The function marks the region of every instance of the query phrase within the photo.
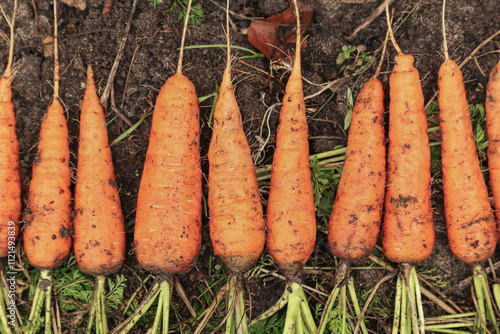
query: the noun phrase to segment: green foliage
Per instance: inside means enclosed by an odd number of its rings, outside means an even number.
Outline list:
[[[54,271],[53,275],[55,282],[55,290],[60,303],[59,304],[61,308],[67,311],[73,311],[81,309],[83,306],[91,304],[93,294],[94,286],[93,282],[94,278],[81,272],[78,268],[75,256],[72,254],[68,259],[64,265]]]
[[[348,107],[349,109],[345,117],[344,122],[344,130],[346,130],[349,128],[352,118],[353,114],[354,100],[351,88],[349,86],[347,90],[347,95]]]
[[[469,108],[472,125],[474,133],[474,139],[476,143],[476,147],[481,160],[486,157],[486,150],[489,144],[488,139],[486,133],[486,112],[483,104],[479,104],[477,105],[471,105]]]
[[[342,307],[341,303],[337,302],[336,301],[336,305],[332,309],[328,317],[327,332],[333,334],[351,334],[352,330],[349,324],[349,319],[353,320],[350,312],[346,310],[346,319],[345,330],[346,331],[342,332]]]
[[[269,318],[264,320],[260,321],[251,327],[249,329],[249,334],[280,334],[282,333],[286,318],[279,312]]]
[[[205,15],[203,10],[200,4],[196,4],[192,3],[191,10],[188,22],[189,25],[199,25],[204,21]],[[180,6],[180,10],[178,16],[178,21],[185,21],[186,13],[188,5],[188,0],[174,0],[171,7],[165,11],[166,13],[171,14],[178,10],[176,9]],[[160,0],[150,0],[150,5],[152,1],[153,2],[157,2]]]
[[[123,302],[123,298],[124,292],[126,285],[126,279],[124,275],[117,275],[114,281],[110,278],[106,279],[108,280],[109,291],[106,295],[106,311],[108,312],[116,310]]]
[[[322,222],[326,224],[328,223],[328,217],[331,212],[337,188],[340,180],[339,176],[343,166],[339,166],[327,168],[321,168],[317,159],[312,159],[311,164],[312,180],[314,192],[315,204],[318,216],[321,217]]]
[[[442,278],[437,272],[437,267],[430,267],[423,270],[419,270],[419,274],[420,276],[428,281],[433,285],[438,288],[442,289],[446,289],[450,284],[451,283],[447,281]]]
[[[366,51],[366,46],[362,45],[355,46],[353,45],[344,45],[336,60],[337,65],[343,65],[340,70],[345,76],[349,76],[348,70],[353,71],[352,75],[354,76],[360,73],[360,72],[364,67],[372,58],[372,56],[369,56]],[[349,58],[354,60],[348,64],[344,64]]]

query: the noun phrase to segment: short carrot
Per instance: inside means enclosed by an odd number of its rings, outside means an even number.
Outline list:
[[[69,165],[70,154],[68,144],[68,130],[64,113],[59,96],[59,68],[57,22],[57,1],[54,1],[54,89],[53,100],[42,122],[37,154],[33,166],[32,177],[29,189],[29,196],[27,213],[25,218],[24,241],[24,248],[30,264],[41,270],[40,276],[33,301],[33,305],[29,316],[30,326],[28,334],[37,333],[36,325],[45,301],[45,332],[50,331],[51,324],[51,305],[52,283],[51,270],[61,266],[69,254],[72,242],[71,211],[72,197],[70,189],[71,181],[71,173]]]
[[[489,145],[487,150],[489,173],[490,181],[495,204],[494,205],[497,222],[500,222],[500,60],[497,65],[491,71],[488,85],[486,91],[487,92],[485,105],[486,111],[486,127],[489,140]],[[500,235],[498,237],[500,240]]]
[[[110,147],[109,147],[105,116],[97,94],[92,68],[88,65],[85,95],[81,110],[77,178],[75,190],[74,251],[80,271],[96,276],[96,284],[94,290],[94,296],[91,308],[88,329],[92,327],[94,316],[96,320],[96,331],[102,334],[107,333],[107,320],[105,308],[105,292],[104,288],[105,276],[117,272],[122,266],[125,255],[125,234],[123,217],[114,172]]]
[[[9,56],[7,66],[0,80],[0,236],[0,258],[4,258],[8,256],[9,248],[12,250],[19,231],[18,223],[20,219],[21,207],[21,184],[19,172],[19,147],[16,134],[16,123],[12,98],[11,84],[13,79],[12,70],[14,51],[14,28],[17,5],[17,0],[15,0],[10,26],[10,35]]]

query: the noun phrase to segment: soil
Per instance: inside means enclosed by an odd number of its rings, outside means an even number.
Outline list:
[[[327,151],[338,145],[346,145],[347,137],[343,128],[345,115],[349,109],[347,95],[348,86],[356,97],[363,82],[373,75],[376,66],[370,66],[361,76],[344,77],[336,61],[343,45],[365,45],[368,55],[372,55],[382,44],[387,28],[384,15],[376,19],[351,42],[344,40],[381,2],[373,0],[309,0],[315,12],[312,23],[307,29],[307,46],[303,51],[303,77],[312,83],[304,83],[305,96],[317,92],[320,84],[341,79],[335,87],[336,96],[314,116],[333,92],[327,91],[307,101],[308,115],[314,115],[309,124],[311,154]],[[110,14],[102,15],[104,0],[88,1],[85,11],[59,4],[59,27],[61,74],[61,97],[67,113],[72,156],[71,165],[76,169],[80,106],[83,98],[86,67],[92,65],[99,88],[104,89],[131,11],[132,0],[113,1]],[[150,7],[147,0],[139,0],[125,48],[113,86],[116,105],[133,124],[153,110],[157,94],[167,78],[175,73],[182,30],[176,14],[166,14],[173,0],[166,0],[155,8]],[[25,162],[22,172],[25,196],[30,177],[30,167],[35,156],[41,122],[52,97],[53,56],[47,53],[44,39],[52,34],[52,2],[45,0],[36,0],[38,23],[31,1],[20,0],[16,26],[15,65],[16,73],[13,85],[13,95],[21,160]],[[441,0],[408,0],[395,3],[396,38],[403,51],[415,57],[415,66],[419,70],[424,95],[427,102],[437,89],[437,72],[442,61]],[[495,15],[500,16],[498,2],[494,0],[453,0],[447,4],[446,27],[451,58],[460,63],[482,42],[499,28]],[[283,97],[287,76],[281,69],[272,69],[273,78],[234,59],[236,94],[248,140],[253,150],[259,147],[258,135],[266,108]],[[133,133],[112,148],[117,183],[120,189],[124,214],[128,223],[134,218],[137,196],[151,125],[151,117],[147,117]],[[469,288],[463,291],[452,288],[460,281],[471,274],[470,268],[453,257],[448,247],[441,189],[438,180],[434,180],[433,197],[436,238],[433,255],[417,268],[437,267],[439,275],[452,284],[446,293],[457,302],[470,309]],[[185,51],[183,72],[192,80],[200,97],[212,94],[221,80],[225,62],[225,48],[199,48]],[[232,0],[230,8],[233,12],[231,38],[233,44],[254,50],[244,34],[254,18],[272,16],[288,7],[286,0]],[[199,0],[206,15],[202,25],[188,27],[187,45],[212,45],[225,43],[223,2],[218,0]],[[489,42],[480,52],[476,62],[471,60],[462,68],[468,98],[471,105],[484,102],[488,74],[498,59],[498,54],[486,54],[499,46]],[[284,284],[277,279],[268,279],[262,282],[254,281],[249,285],[255,315],[270,306],[281,294]],[[207,223],[205,219],[203,245],[195,270],[180,278],[188,294],[193,290],[194,278],[208,274],[208,260],[212,255]],[[132,244],[133,224],[128,224],[126,266],[122,270],[129,280],[127,298],[140,283],[135,273],[142,274],[136,262]],[[210,98],[201,103],[201,148],[203,172],[208,173],[207,155],[211,132],[208,122],[214,99]],[[328,250],[326,234],[318,231],[318,244],[308,266],[332,266],[334,262]],[[353,274],[359,289],[368,289],[385,274],[380,270],[359,270]],[[8,54],[6,39],[10,30],[3,19],[0,23],[0,73],[4,70]],[[275,108],[268,123],[272,131],[264,161],[270,162],[279,113]],[[388,96],[388,81],[395,53],[391,45],[380,76]],[[118,117],[108,125],[110,139],[118,138],[129,126]],[[270,61],[259,58],[243,60],[262,71],[270,72]],[[380,295],[391,295],[394,287],[386,283]],[[12,1],[0,0],[9,14]],[[234,57],[249,55],[244,51],[236,51]],[[108,121],[116,115],[108,108]],[[440,312],[430,304],[427,312]]]

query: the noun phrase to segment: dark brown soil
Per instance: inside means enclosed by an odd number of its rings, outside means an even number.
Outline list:
[[[72,165],[76,167],[79,110],[83,97],[86,65],[92,65],[99,88],[104,88],[118,49],[131,8],[132,0],[113,1],[110,15],[102,15],[104,0],[91,0],[84,11],[59,4],[59,25],[61,76],[61,95],[67,114],[71,145]],[[182,30],[176,14],[164,13],[173,0],[166,0],[155,9],[151,8],[146,0],[139,0],[127,43],[114,83],[116,105],[133,124],[153,109],[158,92],[167,78],[175,73]],[[52,3],[47,0],[36,0],[39,31],[31,1],[20,0],[16,28],[15,61],[16,74],[13,86],[13,94],[21,159],[30,166],[22,168],[24,191],[29,183],[31,163],[35,157],[41,121],[52,96],[53,56],[44,56],[43,40],[52,34]],[[308,29],[307,47],[303,50],[303,77],[317,85],[304,84],[305,96],[318,91],[318,84],[342,78],[336,60],[344,44],[365,45],[370,55],[382,45],[386,30],[385,16],[381,16],[359,34],[352,43],[342,40],[382,2],[373,0],[359,1],[309,0],[315,12],[312,25]],[[441,1],[429,0],[396,1],[394,21],[401,25],[395,35],[402,49],[415,57],[415,66],[419,70],[425,99],[429,100],[437,89],[437,72],[443,59],[441,48]],[[448,3],[446,22],[450,56],[458,63],[465,59],[479,44],[498,29],[499,6],[496,0],[453,0]],[[267,106],[282,99],[286,77],[281,80],[283,71],[273,71],[273,79],[235,60],[233,77],[247,137],[253,149],[258,148],[258,133]],[[151,121],[149,116],[132,134],[112,148],[117,184],[121,190],[123,210],[128,222],[133,219],[140,179],[147,147]],[[373,65],[361,77],[345,78],[336,86],[337,94],[309,123],[311,154],[332,150],[335,145],[345,145],[348,139],[342,128],[347,110],[347,87],[356,96],[363,82],[376,71]],[[199,97],[212,94],[221,80],[225,62],[225,48],[202,48],[185,51],[184,73],[193,81]],[[438,184],[434,188],[435,228],[437,237],[433,255],[418,267],[436,266],[441,275],[453,285],[471,274],[470,268],[454,258],[448,247],[441,189]],[[252,49],[244,33],[254,17],[266,17],[281,11],[289,5],[286,0],[233,0],[230,9],[237,14],[231,17],[235,27],[231,32],[232,44]],[[221,0],[200,0],[206,17],[202,25],[188,28],[187,45],[224,44],[225,12],[214,3],[224,4]],[[487,79],[481,72],[488,74],[498,59],[498,54],[489,54],[469,62],[463,69],[469,101],[473,104],[484,102]],[[284,286],[279,280],[250,283],[254,306],[254,314],[261,312],[278,298]],[[212,131],[207,124],[213,101],[211,98],[201,103],[201,147],[203,171],[208,172],[207,152]],[[328,251],[326,236],[319,231],[317,249],[311,258],[310,265],[333,266],[333,258]],[[355,271],[355,280],[361,289],[368,289],[383,275],[383,271]],[[206,223],[203,229],[204,241],[196,269],[206,275],[208,257],[212,252]],[[394,48],[389,44],[389,52],[380,77],[388,95],[388,79],[395,54]],[[332,93],[328,91],[306,102],[311,117]],[[108,125],[110,140],[117,137],[129,127],[119,118]],[[275,109],[270,119],[271,136],[266,157],[270,162],[279,113]],[[139,272],[132,245],[133,226],[129,229],[127,267]],[[0,73],[5,69],[8,52],[7,42],[0,38]],[[465,298],[470,290],[460,291],[450,288],[448,295],[467,306]],[[269,73],[269,61],[262,59],[244,59],[248,63]],[[194,283],[192,273],[180,278],[189,295]],[[123,270],[134,290],[139,282],[129,268]],[[490,42],[481,50],[480,55],[499,48]],[[0,36],[10,33],[3,19],[0,23]],[[1,5],[10,9],[12,1],[0,0]],[[393,290],[389,285],[381,294],[391,294]],[[237,51],[234,56],[248,55],[243,51]],[[108,120],[116,116],[110,110]]]

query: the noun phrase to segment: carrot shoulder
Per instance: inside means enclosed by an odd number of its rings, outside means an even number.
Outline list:
[[[38,152],[33,165],[32,179],[30,183],[28,211],[24,233],[24,247],[29,260],[32,265],[41,269],[49,269],[61,266],[70,251],[72,239],[71,232],[71,196],[70,187],[71,183],[69,163],[68,132],[64,110],[58,99],[56,97],[50,106],[42,122]]]
[[[4,74],[0,80],[0,233],[1,237],[0,242],[0,258],[8,256],[8,240],[9,234],[12,230],[9,226],[14,226],[14,237],[17,237],[19,230],[17,224],[20,218],[21,206],[21,185],[19,171],[19,148],[16,133],[16,123],[12,98],[11,83],[12,79],[10,70]],[[8,223],[13,221],[14,225]]]
[[[313,252],[316,236],[316,222],[312,182],[309,161],[308,129],[303,96],[300,62],[296,60],[293,71],[288,81],[280,115],[280,122],[277,130],[276,147],[273,160],[271,181],[267,211],[267,242],[270,253],[285,273],[293,274],[303,266]]]
[[[374,78],[365,83],[357,99],[353,112],[350,129],[345,161],[329,224],[329,243],[332,254],[343,259],[356,261],[362,260],[368,256],[375,245],[379,231],[382,213],[382,208],[385,191],[386,171],[385,149],[383,89],[382,83],[378,79]]]
[[[142,267],[150,271],[158,273],[162,272],[175,273],[184,272],[190,269],[201,245],[201,221],[202,201],[201,169],[199,147],[199,112],[198,101],[194,87],[187,77],[179,72],[168,79],[160,91],[154,111],[147,155],[138,196],[135,232],[135,242],[137,258]]]
[[[495,214],[498,222],[500,219],[500,62],[492,69],[487,89],[487,93],[485,106],[486,108],[486,127],[489,140],[489,145],[487,150],[489,173],[492,191],[495,201]]]
[[[75,254],[80,270],[88,274],[97,275],[106,275],[116,272],[122,265],[125,254],[125,235],[123,219],[119,196],[114,174],[111,152],[109,145],[104,112],[96,92],[93,72],[90,65],[87,70],[87,81],[80,121],[80,131],[77,178],[75,190],[74,248]]]
[[[433,227],[430,185],[430,149],[428,142],[426,114],[424,108],[424,100],[418,72],[413,65],[413,56],[400,54],[395,57],[396,64],[390,78],[390,102],[389,145],[387,159],[387,182],[383,231],[383,241],[384,253],[393,262],[416,262],[425,260],[430,256],[434,243],[435,235]]]
[[[443,183],[445,210],[450,246],[453,252],[460,260],[469,263],[485,260],[493,254],[496,244],[496,227],[494,218],[488,198],[488,193],[484,178],[482,174],[473,136],[473,130],[461,71],[455,62],[449,59],[440,66],[438,82],[439,88],[439,99],[442,139],[442,159]]]
[[[214,121],[213,134],[208,155],[210,165],[209,176],[209,183],[210,233],[215,253],[223,260],[230,270],[238,272],[244,272],[254,266],[263,250],[265,242],[265,226],[254,166],[249,145],[243,129],[240,112],[234,93],[234,89],[231,80],[231,69],[228,65],[225,71],[214,113]]]

